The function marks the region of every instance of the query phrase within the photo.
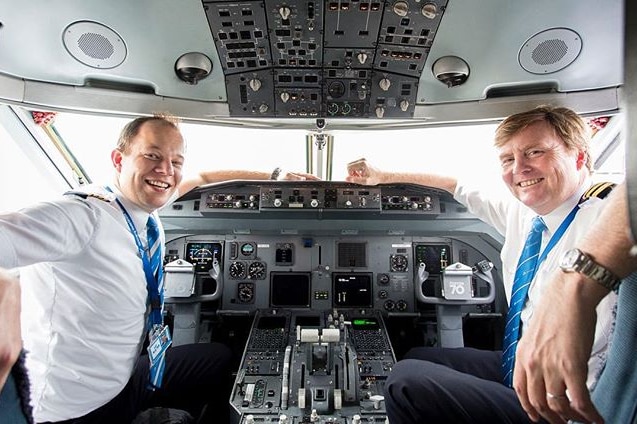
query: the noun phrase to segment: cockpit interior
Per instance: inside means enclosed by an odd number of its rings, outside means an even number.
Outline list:
[[[278,422],[282,414],[299,421],[314,414],[338,422],[384,422],[383,383],[397,358],[412,345],[456,347],[467,345],[494,348],[501,337],[500,321],[507,306],[498,272],[501,237],[472,216],[446,192],[407,184],[366,187],[339,182],[243,181],[199,187],[161,212],[166,232],[166,288],[169,315],[173,320],[173,340],[178,343],[194,343],[222,335],[243,354],[230,403],[245,422]]]
[[[450,193],[434,188],[408,184],[360,185],[334,179],[335,131],[345,140],[349,134],[451,127],[498,122],[508,115],[542,104],[565,105],[587,118],[610,117],[611,126],[600,132],[595,164],[600,166],[623,141],[620,129],[624,76],[624,2],[616,0],[521,1],[499,0],[155,0],[92,2],[72,0],[61,2],[0,0],[0,123],[13,138],[42,140],[41,130],[31,119],[31,110],[124,118],[168,112],[189,124],[250,129],[307,131],[302,170],[320,177],[318,181],[234,180],[197,187],[160,211],[166,236],[164,264],[167,318],[175,345],[221,341],[232,348],[235,361],[234,382],[229,402],[232,424],[388,424],[382,387],[394,364],[413,346],[500,348],[507,308],[500,255],[504,237],[467,211]],[[83,185],[82,168],[72,154],[63,154],[64,169],[66,190]],[[401,154],[428,156],[428,150],[445,151],[445,145],[415,139],[412,150]],[[233,156],[233,140],[210,140],[210,152]],[[286,156],[273,136],[262,140],[275,157]],[[481,162],[469,165],[479,174]],[[382,144],[391,149],[390,136]]]

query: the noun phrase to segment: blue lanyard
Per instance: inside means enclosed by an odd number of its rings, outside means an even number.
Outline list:
[[[148,321],[148,327],[151,328],[153,324],[160,324],[163,322],[162,309],[162,302],[161,295],[159,291],[159,282],[162,276],[161,267],[159,269],[157,277],[154,275],[152,269],[148,252],[144,248],[131,216],[118,198],[114,199],[122,211],[130,232],[133,236],[138,249],[139,254],[142,260],[143,268],[147,284],[147,288],[151,309]],[[110,192],[112,191],[109,186],[105,188]]]
[[[553,248],[561,238],[565,232],[572,222],[576,214],[579,209],[579,204],[577,204],[565,218],[551,238],[539,257],[535,269],[537,270],[542,262],[545,260],[548,254]]]

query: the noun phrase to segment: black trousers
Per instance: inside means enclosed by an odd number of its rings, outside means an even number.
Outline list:
[[[0,387],[0,423],[5,424],[33,424],[31,404],[30,406],[30,385],[27,371],[25,365],[25,352],[23,349],[11,370],[3,387]]]
[[[121,423],[130,423],[138,413],[146,409],[158,406],[188,411],[194,418],[200,417],[204,408],[214,412],[216,423],[227,422],[231,382],[231,352],[226,346],[215,343],[204,343],[171,347],[166,352],[166,365],[162,388],[152,391],[147,389],[149,378],[149,361],[147,355],[141,356],[128,383],[120,393],[108,403],[84,416],[62,422],[66,424]]]
[[[25,413],[22,407],[22,402],[20,398],[20,392],[12,373],[9,374],[4,386],[0,390],[0,423],[7,424],[26,424],[29,422]]]
[[[395,365],[386,383],[385,390],[385,400],[387,413],[391,424],[467,423],[473,424],[516,423],[531,423],[518,400],[515,391],[502,383],[501,362],[501,352],[488,351],[469,348],[423,348],[411,349],[404,358]]]

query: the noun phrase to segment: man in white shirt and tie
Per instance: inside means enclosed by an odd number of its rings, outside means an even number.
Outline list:
[[[585,122],[574,112],[568,109],[543,106],[506,118],[496,130],[495,141],[502,169],[502,178],[513,196],[493,196],[468,182],[442,175],[386,172],[376,169],[363,159],[349,164],[347,181],[366,184],[406,182],[441,188],[451,193],[474,214],[491,225],[505,237],[501,255],[506,293],[510,301],[517,266],[534,217],[540,217],[547,228],[543,232],[538,263],[520,314],[522,332],[525,323],[531,321],[534,306],[542,301],[542,294],[562,256],[586,231],[602,210],[603,202],[593,193],[587,193],[591,185],[590,177],[592,166],[588,148],[589,130]],[[468,348],[453,349],[415,348],[396,364],[385,386],[385,403],[391,424],[434,423],[518,423],[531,422],[510,385],[512,374],[507,377],[503,374],[502,352],[480,350]],[[611,330],[612,309],[617,297],[610,296],[598,306],[598,321],[594,345],[589,363],[589,388],[602,365]],[[598,190],[604,192],[609,189],[604,186]]]
[[[155,116],[135,119],[126,125],[111,156],[115,174],[111,184],[86,186],[55,201],[46,202],[0,216],[0,268],[20,268],[20,284],[22,291],[22,319],[35,422],[104,423],[129,423],[140,411],[156,406],[186,410],[196,419],[206,407],[221,421],[228,408],[231,351],[220,343],[205,343],[172,347],[165,352],[165,364],[150,360],[142,348],[145,337],[156,323],[161,331],[161,279],[146,272],[146,262],[150,263],[146,226],[150,216],[157,221],[161,246],[164,240],[164,233],[156,211],[197,185],[229,179],[269,179],[270,173],[232,170],[207,172],[192,180],[182,181],[185,147],[183,138],[175,121],[167,117]],[[149,368],[162,368],[166,369],[153,375],[164,379],[151,381]],[[286,174],[283,178],[296,179],[313,178],[305,174]],[[148,317],[158,314],[160,318],[149,324]],[[3,315],[3,319],[17,320],[16,316]],[[161,352],[167,345],[161,344],[156,352]]]

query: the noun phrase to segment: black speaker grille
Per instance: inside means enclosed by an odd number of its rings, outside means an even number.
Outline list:
[[[366,259],[366,243],[338,243],[338,264],[339,268],[358,268],[367,266]]]
[[[108,39],[102,35],[97,33],[87,32],[80,36],[77,42],[80,49],[88,56],[94,59],[106,60],[114,54],[114,47]]]
[[[540,65],[550,65],[559,62],[568,52],[568,45],[561,39],[550,39],[542,42],[532,51],[532,58],[534,62]]]

